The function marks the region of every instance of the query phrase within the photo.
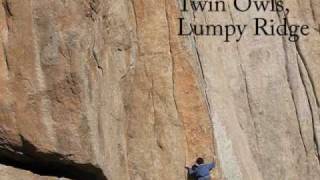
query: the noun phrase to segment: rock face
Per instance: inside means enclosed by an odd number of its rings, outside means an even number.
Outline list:
[[[10,166],[5,166],[1,165],[0,167],[0,171],[1,179],[4,180],[26,180],[24,179],[33,180],[69,180],[65,178],[48,177],[42,176],[41,176],[33,174],[30,172],[13,168],[9,167]]]
[[[208,37],[178,37],[178,18],[182,16],[192,22],[245,23],[252,18],[253,11],[241,14],[233,9],[219,13],[203,13],[181,12],[182,0],[2,0],[0,11],[0,162],[0,179],[56,179],[62,177],[71,179],[124,180],[128,179],[139,180],[178,180],[186,178],[184,166],[193,162],[196,157],[203,156],[208,162],[215,157],[218,165],[216,178],[232,180],[288,179],[293,180],[309,180],[320,179],[319,153],[320,129],[319,109],[320,87],[320,44],[319,27],[320,3],[315,0],[286,0],[285,4],[291,10],[287,20],[291,23],[305,23],[312,27],[311,34],[296,43],[289,42],[286,38],[247,36],[240,42],[227,43]],[[274,12],[259,13],[263,17],[276,19],[282,22],[282,15]],[[226,0],[227,5],[233,0]]]

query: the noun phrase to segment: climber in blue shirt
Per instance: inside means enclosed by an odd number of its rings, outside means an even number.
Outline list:
[[[210,171],[215,167],[215,163],[213,162],[208,164],[204,164],[204,159],[200,157],[196,159],[196,164],[195,164],[190,168],[191,167],[186,167],[188,170],[188,175],[195,178],[197,180],[211,180]]]

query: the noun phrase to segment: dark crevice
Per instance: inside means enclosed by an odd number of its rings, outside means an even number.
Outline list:
[[[7,28],[8,31],[10,31],[10,28],[9,21],[10,23],[9,19],[14,16],[13,15],[10,5],[10,4],[8,0],[2,0],[2,4],[5,14],[5,21]]]
[[[99,13],[98,8],[100,3],[98,2],[100,1],[95,0],[91,0],[89,3],[89,5],[92,11],[96,14],[98,14]]]
[[[91,18],[92,21],[95,22],[98,14],[99,14],[99,10],[100,2],[97,0],[90,0],[89,3],[89,12],[87,12],[86,16],[90,18]]]
[[[251,105],[250,96],[248,81],[246,73],[243,68],[241,64],[240,65],[240,69],[241,67],[242,74],[244,78],[244,82],[246,95],[248,106],[251,118],[253,119],[253,114],[254,116],[253,112],[253,109]]]
[[[195,37],[193,37],[194,43],[195,44],[196,58],[197,59],[200,70],[202,77],[203,82],[205,86],[204,92],[205,100],[205,101],[207,105],[207,109],[209,113],[209,117],[211,121],[212,120],[211,107],[211,106],[208,95],[207,91],[207,87],[206,78],[204,72],[202,61],[200,57],[199,50],[197,46],[197,41]]]
[[[102,75],[104,74],[104,70],[102,66],[101,65],[98,55],[95,49],[96,45],[96,35],[97,34],[93,33],[93,45],[91,50],[93,58],[95,62],[98,69],[98,71],[99,69]]]
[[[8,58],[7,51],[4,44],[1,46],[3,47],[3,51],[5,63],[7,70],[10,71],[10,68]]]
[[[101,72],[102,76],[104,73],[104,71],[101,65],[100,64],[100,60],[99,62],[98,56],[95,50],[92,50],[93,59],[95,60],[97,67]]]
[[[22,135],[21,137],[22,146],[15,146],[7,144],[5,140],[0,139],[0,164],[1,164],[24,170],[30,171],[36,174],[43,176],[50,176],[62,178],[67,178],[75,180],[107,180],[107,178],[103,173],[102,169],[91,164],[80,164],[69,159],[70,155],[62,155],[57,153],[47,152],[41,152],[37,150],[37,148],[26,139]]]
[[[194,42],[195,44],[195,48],[196,54],[200,69],[201,75],[203,80],[205,81],[205,77],[202,63],[199,52],[197,45],[197,41],[195,37],[193,37]]]
[[[7,17],[12,17],[13,15],[12,11],[10,7],[10,4],[8,0],[3,0],[2,3],[4,9]]]

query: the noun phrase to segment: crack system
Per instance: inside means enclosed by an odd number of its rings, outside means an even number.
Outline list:
[[[289,66],[289,61],[288,52],[287,47],[288,49],[286,42],[285,37],[282,37],[281,42],[282,40],[282,45],[284,52],[285,59],[286,65],[285,63],[286,76],[287,76],[286,78],[289,88],[293,104],[294,104],[294,109],[296,117],[298,122],[299,130],[299,135],[301,139],[304,149],[306,156],[308,153],[308,152],[304,137],[303,138],[302,128],[301,121],[300,123],[298,109],[292,86],[292,83],[290,79],[289,74],[290,74],[288,64]],[[281,21],[280,13],[278,12],[276,13],[279,21],[280,23]],[[299,67],[298,67],[299,73],[300,73],[300,77],[302,77],[301,74]],[[299,66],[298,63],[298,58],[297,61],[297,65]],[[302,78],[301,81],[303,82]]]
[[[297,40],[294,45],[295,45],[295,49],[297,53],[297,62],[301,79],[307,96],[307,100],[308,102],[311,115],[313,134],[313,138],[316,150],[318,162],[320,163],[320,153],[319,140],[317,136],[316,127],[315,123],[318,112],[317,108],[315,109],[314,110],[314,105],[319,108],[319,101],[315,87],[314,79],[313,78],[310,72],[310,69],[307,63],[306,57],[303,54],[299,44]],[[307,153],[307,151],[304,140],[303,139],[300,122],[297,115],[297,118],[299,122],[299,127],[300,135],[302,139],[306,153]],[[309,93],[309,89],[306,83],[309,83],[304,81],[308,80],[310,80],[309,81],[311,88],[311,94]],[[289,19],[285,13],[284,15],[287,20],[288,25],[290,25]],[[312,104],[311,100],[315,100],[314,104]],[[280,19],[280,15],[278,12],[277,14]],[[303,67],[305,71],[305,75],[303,72]],[[283,41],[283,46],[285,46],[284,42]],[[294,97],[293,96],[293,101],[294,101]],[[285,48],[285,52],[286,54],[286,50]],[[295,102],[294,102],[295,106],[296,106]]]

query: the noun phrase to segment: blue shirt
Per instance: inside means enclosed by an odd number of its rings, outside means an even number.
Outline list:
[[[189,174],[191,175],[200,178],[198,177],[203,177],[210,176],[210,172],[215,166],[215,164],[214,163],[211,163],[207,164],[203,164],[199,165],[195,168],[193,169],[189,169]]]

